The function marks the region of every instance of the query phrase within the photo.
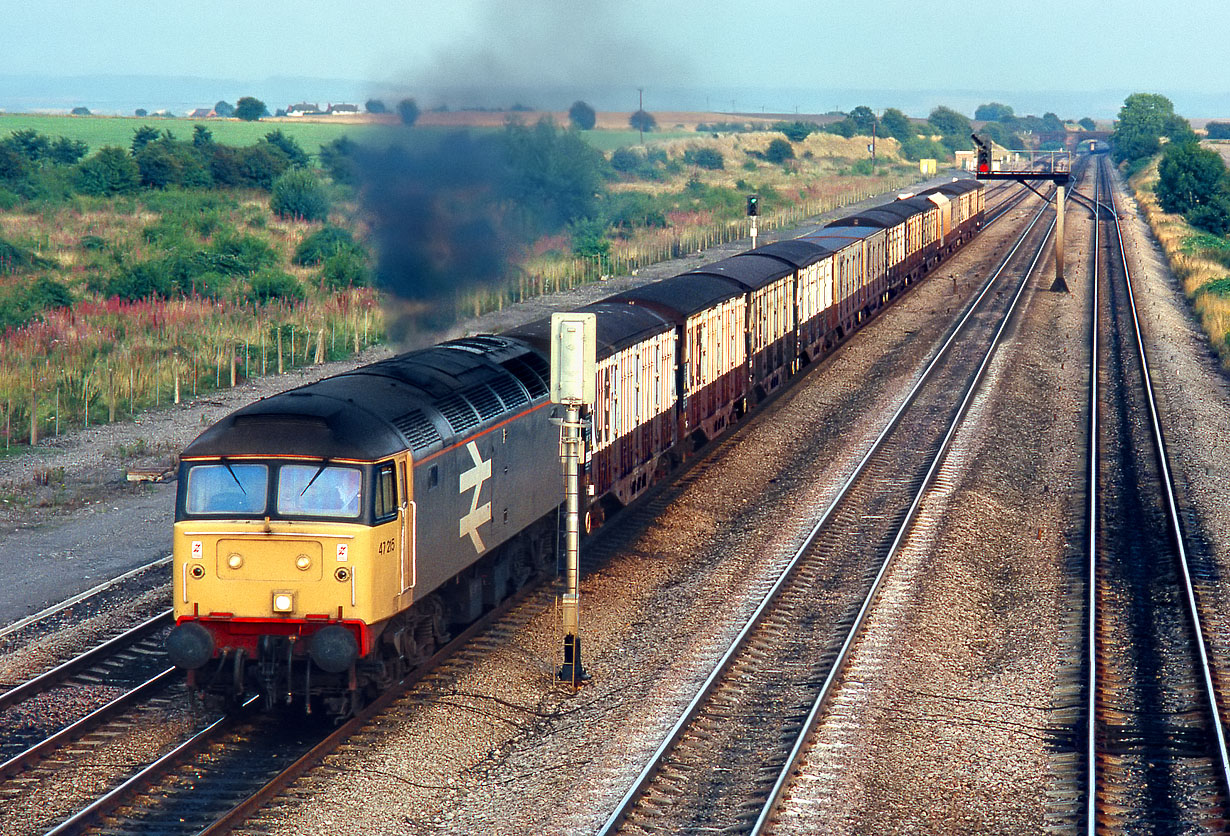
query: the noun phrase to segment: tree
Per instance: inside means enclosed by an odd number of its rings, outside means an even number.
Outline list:
[[[559,130],[551,120],[543,118],[531,128],[513,123],[506,126],[502,140],[507,169],[502,191],[523,213],[523,217],[532,230],[555,230],[581,218],[598,216],[597,194],[602,191],[606,165],[605,157],[575,132]]]
[[[629,123],[632,129],[644,132],[652,132],[656,127],[656,120],[653,115],[641,109],[633,113],[629,119]]]
[[[239,99],[235,106],[234,115],[242,121],[256,121],[263,117],[270,115],[265,104],[265,103],[253,97],[247,96]]]
[[[322,221],[328,218],[329,206],[328,194],[323,184],[311,172],[298,168],[285,172],[273,182],[270,203],[271,210],[280,217],[306,221]]]
[[[594,110],[590,105],[583,101],[578,100],[572,104],[569,110],[569,118],[572,124],[579,130],[589,130],[593,129],[596,123],[596,114]]]
[[[903,112],[895,108],[890,108],[885,111],[880,120],[884,135],[893,137],[902,141],[910,138],[915,135],[914,127]]]
[[[143,118],[148,115],[147,109],[143,108],[137,108],[134,112],[135,116]]]
[[[799,142],[805,139],[816,130],[816,125],[810,122],[796,121],[794,122],[778,122],[773,125],[773,129],[780,132],[793,142]]]
[[[70,114],[77,116],[87,116],[91,115],[91,111],[87,108],[83,106],[78,106],[71,109]]]
[[[1230,139],[1230,122],[1209,121],[1205,126],[1206,134],[1209,139]]]
[[[413,98],[406,98],[399,101],[396,106],[397,112],[403,124],[408,127],[414,125],[420,114],[420,110],[416,102]]]
[[[1078,124],[1084,129],[1088,131],[1094,131],[1097,127],[1096,123],[1091,117],[1084,117],[1079,120]]]
[[[197,124],[194,128],[192,142],[193,146],[199,149],[209,149],[214,143],[212,133],[205,125]]]
[[[791,144],[786,140],[782,138],[775,138],[769,144],[763,154],[764,159],[773,163],[783,163],[789,159],[793,159],[795,155]]]
[[[309,163],[309,157],[296,140],[285,134],[280,129],[266,134],[265,141],[281,150],[286,156],[290,164],[295,167],[307,167]]]
[[[124,149],[107,145],[79,165],[77,173],[77,188],[84,194],[98,196],[110,196],[135,191],[140,185],[140,171],[136,162]]]
[[[135,155],[141,151],[145,146],[159,138],[159,131],[146,124],[134,130],[134,135],[130,147],[131,152]]]
[[[994,102],[990,102],[977,107],[974,114],[974,119],[981,121],[993,121],[1000,122],[1012,119],[1014,115],[1013,108],[1005,104]]]
[[[852,124],[855,135],[870,136],[877,121],[874,113],[868,106],[857,106],[848,114],[848,118]]]
[[[1161,137],[1165,136],[1177,140],[1192,134],[1190,125],[1175,113],[1171,100],[1159,94],[1135,93],[1128,96],[1120,110],[1111,136],[1112,158],[1117,162],[1133,162],[1147,158],[1158,152],[1161,146]]]
[[[1173,143],[1168,145],[1159,166],[1159,179],[1156,190],[1162,208],[1167,212],[1186,213],[1200,206],[1210,205],[1226,192],[1227,170],[1221,156],[1215,151],[1201,147],[1195,143],[1179,144]]]
[[[1047,131],[1052,132],[1062,132],[1066,130],[1066,125],[1054,112],[1048,112],[1043,114],[1042,120]]]
[[[962,114],[944,106],[939,106],[932,110],[927,120],[937,132],[942,135],[952,135],[963,134],[967,136],[971,133],[971,127],[969,119]]]
[[[354,185],[358,180],[358,168],[355,158],[356,144],[346,136],[341,136],[336,139],[321,146],[319,153],[321,164],[335,183]]]
[[[383,114],[387,112],[387,108],[383,101],[375,98],[366,100],[365,107],[366,112],[373,114]]]
[[[48,155],[50,146],[49,138],[33,129],[23,129],[14,131],[0,143],[4,146],[10,148],[31,164],[37,164]]]
[[[214,106],[213,110],[218,117],[229,118],[235,116],[235,107],[224,100],[219,100]]]
[[[73,165],[80,161],[88,152],[88,145],[83,141],[58,136],[52,143],[48,152],[48,158],[60,165]]]

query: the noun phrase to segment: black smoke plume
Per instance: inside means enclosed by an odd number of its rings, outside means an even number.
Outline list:
[[[458,301],[463,294],[494,284],[506,274],[513,237],[507,227],[500,189],[505,166],[497,142],[460,132],[430,142],[416,135],[413,144],[401,144],[380,150],[365,150],[359,155],[362,201],[370,221],[378,255],[377,284],[391,298],[388,313],[391,338],[410,347],[432,341],[455,320]]]

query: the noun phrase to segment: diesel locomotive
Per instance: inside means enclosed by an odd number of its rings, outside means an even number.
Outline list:
[[[190,687],[232,699],[260,693],[268,704],[299,704],[342,717],[426,658],[457,629],[554,565],[562,494],[558,434],[548,401],[549,318],[497,335],[467,337],[398,356],[255,402],[206,429],[181,455],[174,534],[174,609],[176,624],[166,642],[171,662],[188,671]],[[633,501],[695,449],[722,432],[973,236],[983,223],[983,184],[964,178],[844,218],[801,238],[772,243],[580,308],[597,316],[597,400],[586,416],[590,426],[582,483],[584,527],[591,531],[612,511]]]

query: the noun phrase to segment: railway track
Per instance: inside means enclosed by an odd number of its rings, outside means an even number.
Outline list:
[[[1165,436],[1156,405],[1113,193],[1103,160],[1099,172],[1099,218],[1093,309],[1089,444],[1089,488],[1086,594],[1086,693],[1084,741],[1084,832],[1225,832],[1230,770],[1224,726],[1226,695],[1218,686],[1218,667],[1208,654],[1198,581],[1210,579],[1209,568],[1192,564],[1168,463]]]
[[[1028,237],[1041,238],[1040,254],[1048,236],[1033,231],[1044,213],[1040,211],[960,322],[833,504],[825,511],[787,568],[622,798],[600,832],[758,832],[766,825],[830,693],[913,517],[1038,259],[1014,276],[1009,271]]]
[[[347,724],[337,734],[311,733],[309,728],[291,742],[263,727],[261,718],[248,720],[238,716],[220,720],[127,780],[116,782],[103,796],[52,832],[83,832],[97,826],[108,832],[218,832],[252,812],[260,803],[350,736],[361,734],[362,724],[380,710],[380,703],[356,720],[358,725]],[[676,491],[668,491],[662,502],[694,480],[716,456],[698,457],[698,472],[681,474]],[[40,772],[26,772],[15,788],[39,780]],[[35,759],[75,738],[62,736],[58,742],[44,745],[44,751]],[[146,690],[170,687],[164,679],[146,684]],[[194,787],[190,797],[175,789],[177,784]],[[212,785],[219,786],[217,801],[202,802],[202,798],[214,796]],[[181,699],[182,690],[171,690],[170,699]],[[288,771],[279,768],[292,761],[297,765]],[[106,718],[101,715],[90,719],[100,725]],[[159,711],[163,703],[152,702],[152,710]],[[13,773],[27,766],[14,766]],[[182,828],[175,821],[184,820]],[[103,735],[114,733],[104,729]]]

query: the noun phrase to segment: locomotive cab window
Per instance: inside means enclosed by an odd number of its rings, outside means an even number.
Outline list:
[[[375,505],[374,512],[377,522],[386,521],[396,515],[398,508],[394,465],[390,463],[377,468],[375,475],[375,488],[374,495]]]
[[[279,514],[291,516],[358,517],[362,502],[362,471],[354,467],[329,466],[322,465],[283,465],[279,470],[277,497],[277,509]]]
[[[202,464],[193,466],[188,469],[185,509],[189,514],[260,514],[265,511],[267,500],[268,466],[261,464]]]

